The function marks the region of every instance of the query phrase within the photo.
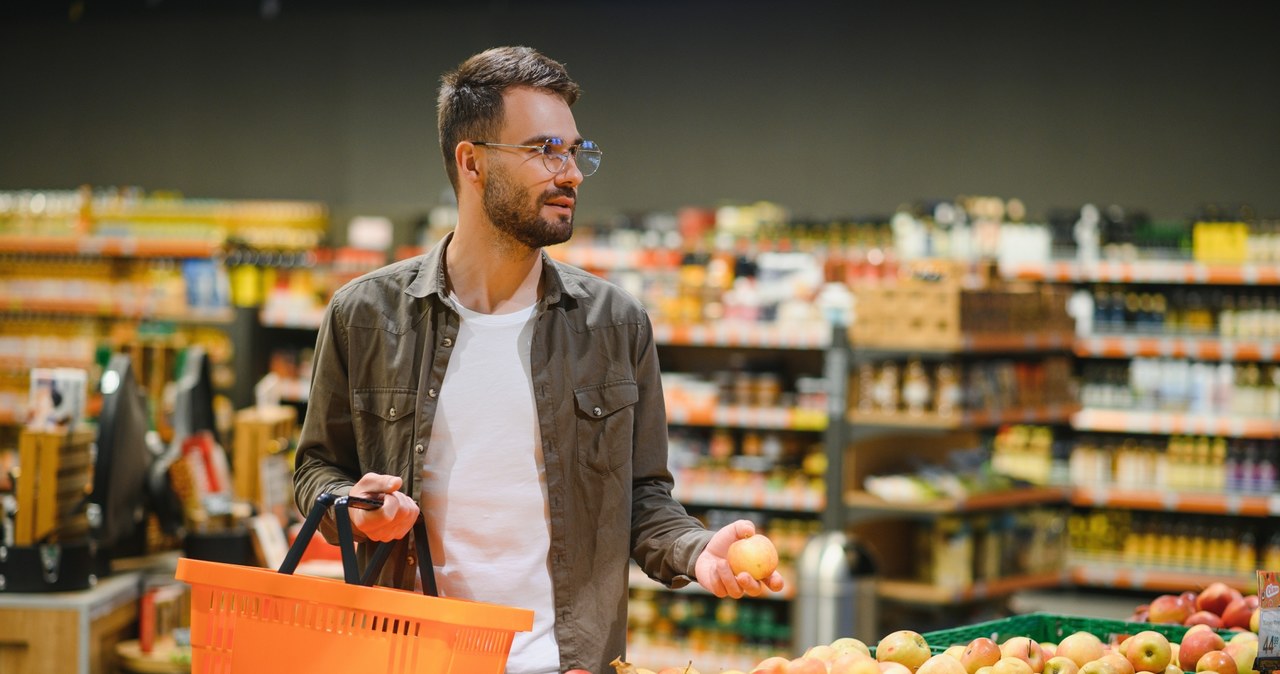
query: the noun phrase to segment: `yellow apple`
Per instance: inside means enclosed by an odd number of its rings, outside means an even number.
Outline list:
[[[778,553],[773,543],[765,536],[758,533],[750,537],[734,541],[729,547],[727,557],[731,570],[735,575],[744,572],[758,580],[765,580],[776,570],[778,563]]]
[[[876,657],[879,662],[895,662],[901,664],[909,670],[913,672],[932,656],[929,646],[924,638],[919,633],[909,630],[899,630],[884,637],[877,645]]]

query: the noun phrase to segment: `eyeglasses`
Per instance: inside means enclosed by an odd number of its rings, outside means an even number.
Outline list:
[[[558,138],[549,138],[543,144],[531,145],[508,144],[479,141],[470,141],[477,146],[535,150],[541,155],[545,168],[554,175],[559,175],[567,166],[571,155],[583,176],[592,176],[598,169],[602,159],[602,152],[594,141],[584,140],[577,144],[568,146],[566,150],[559,149],[565,147],[564,141]]]

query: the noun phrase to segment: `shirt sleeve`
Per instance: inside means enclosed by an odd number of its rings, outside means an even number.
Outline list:
[[[295,457],[294,492],[295,502],[304,516],[320,494],[329,492],[345,496],[361,474],[352,424],[352,412],[348,381],[347,338],[341,321],[339,300],[336,296],[324,313],[316,343],[310,392]],[[336,528],[331,512],[321,522],[320,531],[330,543],[337,543]]]
[[[667,417],[660,376],[660,369],[651,324],[646,316],[637,334],[635,371],[639,390],[634,429],[631,538],[632,556],[648,576],[670,587],[681,587],[694,580],[695,561],[713,536],[671,496],[674,480],[668,468]]]

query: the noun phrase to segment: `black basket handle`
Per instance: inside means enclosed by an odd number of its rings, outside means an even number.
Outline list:
[[[334,508],[345,583],[357,585],[371,585],[385,564],[396,541],[379,542],[365,571],[360,573],[355,554],[355,547],[349,512],[350,507],[368,510],[375,510],[381,507],[384,495],[379,494],[361,497],[357,496],[338,496],[331,493],[322,493],[317,497],[285,559],[279,569],[279,573],[292,575],[296,569],[306,548],[317,529],[320,521],[330,507]],[[421,511],[412,528],[413,536],[418,555],[418,567],[423,586],[423,593],[429,596],[438,596],[424,515]]]

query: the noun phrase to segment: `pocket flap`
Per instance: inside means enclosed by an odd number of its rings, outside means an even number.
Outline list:
[[[409,389],[380,388],[356,390],[353,394],[353,405],[356,411],[372,414],[387,421],[394,421],[411,416],[416,403],[417,391]]]
[[[581,414],[589,418],[604,418],[623,408],[635,404],[638,400],[638,385],[633,381],[628,380],[583,387],[575,390],[575,397],[578,408]]]

